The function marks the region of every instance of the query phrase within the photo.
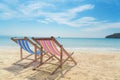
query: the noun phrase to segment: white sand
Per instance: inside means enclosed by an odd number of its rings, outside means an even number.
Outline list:
[[[71,62],[67,62],[64,66],[62,73],[61,72],[57,72],[57,73],[53,75],[49,75],[51,74],[45,70],[47,69],[46,67],[42,67],[35,71],[32,70],[33,66],[34,65],[32,65],[27,68],[23,68],[22,66],[16,65],[14,65],[12,64],[18,60],[19,60],[19,49],[9,48],[7,50],[5,49],[0,49],[0,80],[120,80],[120,52],[116,51],[109,51],[91,50],[84,50],[74,49],[68,51],[73,51],[75,52],[73,56],[76,61],[77,61],[77,65],[72,67],[72,63]],[[50,68],[54,69],[55,68],[54,66],[50,66]],[[24,61],[23,62],[24,64]]]

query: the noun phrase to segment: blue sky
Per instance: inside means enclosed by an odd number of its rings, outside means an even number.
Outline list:
[[[104,37],[109,34],[116,33],[120,32],[120,0],[0,0],[0,35],[22,36],[51,36],[74,37],[98,37]]]

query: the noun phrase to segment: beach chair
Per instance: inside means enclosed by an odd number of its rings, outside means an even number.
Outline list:
[[[17,64],[22,61],[27,59],[28,61],[28,58],[30,58],[33,54],[34,56],[34,58],[33,59],[29,59],[30,60],[31,60],[33,61],[28,64],[24,66],[24,68],[28,67],[28,66],[34,62],[35,62],[39,59],[40,59],[40,63],[42,63],[42,61],[43,51],[41,51],[41,47],[37,45],[34,43],[33,42],[33,41],[26,37],[22,38],[11,38],[13,41],[17,43],[20,47],[20,60],[19,60],[13,64]],[[27,55],[23,55],[23,50],[24,50],[28,53],[30,54]],[[33,51],[33,49],[34,49],[34,50]],[[20,64],[19,63],[19,65],[20,65]]]
[[[53,57],[57,59],[55,60],[58,60],[57,64],[58,62],[57,68],[50,74],[54,74],[58,69],[62,69],[63,64],[67,61],[72,61],[76,66],[77,62],[71,57],[73,54],[74,53],[70,54],[63,48],[63,47],[54,37],[46,38],[36,38],[32,37],[33,40],[37,43],[46,51],[51,55],[52,55],[49,59],[53,58]],[[39,65],[35,67],[35,69],[41,66],[41,64],[39,64]]]

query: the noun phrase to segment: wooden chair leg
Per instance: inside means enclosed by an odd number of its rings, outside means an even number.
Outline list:
[[[70,57],[71,59],[71,57],[73,54],[74,53],[70,54],[71,55],[67,57],[62,63],[63,64],[61,64],[50,74],[53,75],[60,67],[62,70],[62,66]]]
[[[73,53],[68,56],[72,61],[73,61],[76,66],[77,64],[77,62],[71,57],[73,54]]]
[[[20,46],[20,58],[22,61],[23,55],[22,48]]]

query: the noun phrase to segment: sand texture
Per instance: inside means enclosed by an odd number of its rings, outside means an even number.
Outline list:
[[[74,53],[73,58],[77,61],[77,65],[73,66],[75,65],[71,62],[66,62],[64,66],[62,71],[60,70],[57,71],[54,75],[50,75],[50,72],[55,69],[55,66],[50,64],[45,65],[47,66],[42,66],[36,70],[34,71],[32,70],[34,66],[35,65],[39,63],[35,63],[31,65],[27,68],[23,68],[23,66],[18,65],[14,65],[12,64],[18,60],[19,60],[19,49],[10,48],[6,49],[0,49],[0,80],[120,80],[120,52],[118,51],[110,51],[88,50],[84,50],[74,49],[68,51],[74,51]],[[19,64],[24,65],[28,63],[28,62],[24,61]]]

